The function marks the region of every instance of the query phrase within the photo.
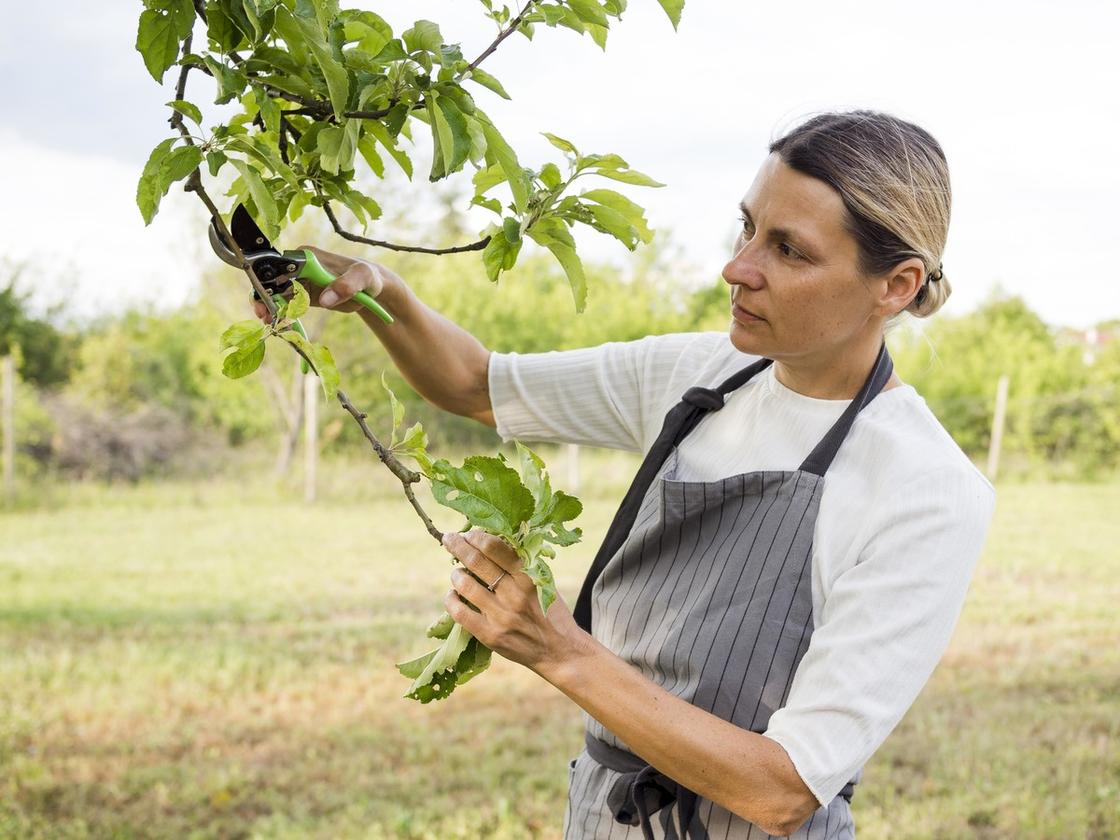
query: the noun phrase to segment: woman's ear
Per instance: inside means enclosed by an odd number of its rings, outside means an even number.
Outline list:
[[[900,263],[892,269],[888,275],[884,293],[878,304],[876,311],[885,317],[891,316],[905,309],[924,285],[926,272],[924,264],[919,257],[912,257]]]

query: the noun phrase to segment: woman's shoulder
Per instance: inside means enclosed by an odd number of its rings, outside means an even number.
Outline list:
[[[979,496],[994,496],[995,490],[990,481],[955,440],[918,391],[911,385],[905,383],[881,393],[864,408],[852,428],[850,446],[841,447],[836,465],[843,469],[842,457],[846,454],[849,468],[859,464],[869,484],[867,491],[879,497],[896,493],[906,485],[937,477],[955,482]]]

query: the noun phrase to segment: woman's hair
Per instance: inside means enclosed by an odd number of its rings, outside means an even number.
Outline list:
[[[907,258],[920,257],[926,269],[926,282],[904,310],[918,317],[929,317],[945,303],[952,290],[943,272],[938,282],[929,281],[929,274],[938,270],[947,237],[952,193],[946,159],[940,145],[926,130],[896,117],[867,109],[847,112],[830,112],[813,116],[770,144],[770,153],[776,152],[789,167],[831,185],[839,194],[847,211],[845,225],[858,244],[860,269],[865,276],[882,274]],[[902,314],[887,319],[888,328]]]

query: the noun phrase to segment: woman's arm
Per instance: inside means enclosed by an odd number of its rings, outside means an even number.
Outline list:
[[[779,837],[794,832],[820,805],[781,746],[765,736],[742,729],[662,689],[585,632],[575,622],[566,603],[559,597],[550,607],[547,617],[542,613],[534,584],[521,569],[521,560],[504,541],[477,529],[465,534],[445,534],[444,544],[471,572],[458,567],[452,574],[453,588],[443,602],[452,617],[479,640],[503,656],[530,667],[572,699],[620,739],[637,755],[682,785]],[[509,574],[492,593],[477,581],[494,581],[503,570]],[[479,608],[479,613],[464,604],[459,595]]]
[[[305,284],[313,305],[344,312],[357,312],[385,347],[396,366],[409,384],[426,400],[441,409],[477,420],[494,428],[495,422],[489,396],[488,379],[489,350],[470,333],[423,303],[397,274],[384,266],[336,254],[309,246],[301,246],[314,252],[322,265],[337,278],[323,290],[310,283]],[[394,317],[395,323],[388,325],[350,299],[359,291],[365,291],[378,300]],[[267,317],[262,304],[256,303],[257,316]]]
[[[666,691],[577,627],[580,635],[573,638],[572,652],[566,657],[534,669],[618,737],[634,753],[677,782],[776,836],[790,835],[821,805],[800,777],[783,747],[765,736],[741,728]]]

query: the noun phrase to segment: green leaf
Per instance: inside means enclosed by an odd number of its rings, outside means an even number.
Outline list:
[[[221,334],[219,342],[219,352],[224,351],[230,348],[242,348],[264,340],[267,329],[267,326],[257,319],[249,319],[232,324]]]
[[[405,173],[408,178],[412,179],[412,164],[408,156],[398,147],[394,138],[383,124],[376,121],[367,121],[364,126],[366,131],[378,140]]]
[[[223,360],[223,374],[229,378],[234,379],[243,377],[254,371],[260,366],[265,354],[265,342],[261,340],[254,343],[248,343],[240,345]]]
[[[305,287],[302,283],[296,282],[293,285],[293,297],[288,301],[284,316],[285,318],[296,319],[300,318],[308,311],[310,304],[309,295]]]
[[[474,175],[472,179],[475,186],[476,195],[481,195],[498,184],[502,183],[506,180],[504,169],[498,164],[479,169]]]
[[[502,169],[510,186],[513,197],[515,207],[519,213],[525,213],[528,203],[528,185],[524,171],[520,165],[513,150],[488,118],[482,117],[481,122],[488,146],[488,155],[493,154],[495,160]]]
[[[593,23],[605,27],[609,25],[608,19],[601,5],[595,0],[568,0],[568,4],[585,23]]]
[[[299,348],[310,361],[312,367],[319,378],[327,398],[334,398],[340,383],[340,376],[332,355],[327,347],[321,344],[314,344],[293,329],[278,333],[281,338]]]
[[[458,667],[460,660],[474,637],[456,622],[441,646],[436,650],[415,660],[396,665],[403,676],[416,676],[405,696],[424,703],[449,696],[458,683]],[[476,671],[475,661],[476,657],[471,655],[464,662],[464,672]]]
[[[266,130],[274,135],[279,135],[281,114],[280,107],[274,99],[261,87],[254,87],[253,92],[260,116],[265,126]]]
[[[547,132],[542,132],[542,135],[555,147],[578,158],[579,154],[575,146],[569,141]]]
[[[390,399],[392,419],[391,437],[390,448],[396,445],[398,431],[403,423],[404,411],[404,407],[388,384],[384,371],[381,377],[381,383],[383,388],[388,394]]]
[[[502,229],[494,225],[488,234],[491,238],[483,252],[483,262],[490,282],[497,282],[501,272],[511,269],[515,263],[522,244],[520,239],[515,243],[511,243],[505,232],[504,221]],[[501,212],[499,207],[496,212]]]
[[[163,192],[160,186],[159,171],[177,138],[169,138],[158,144],[151,153],[138,182],[136,196],[136,201],[146,225],[150,223],[157,211]]]
[[[246,162],[235,158],[229,160],[238,170],[245,182],[256,208],[262,216],[264,231],[270,239],[275,238],[279,232],[279,211],[271,191],[262,179],[259,172]]]
[[[434,621],[429,626],[426,631],[426,635],[431,638],[446,639],[453,627],[455,623],[450,614],[445,611]],[[419,675],[418,671],[415,676]]]
[[[196,146],[188,145],[174,149],[164,160],[160,170],[160,184],[161,190],[164,194],[171,184],[186,177],[203,163],[202,151]]]
[[[554,189],[560,185],[562,181],[562,177],[558,167],[552,163],[547,163],[541,168],[540,177],[542,182],[548,189]]]
[[[519,458],[522,482],[534,497],[535,511],[532,522],[539,524],[538,518],[551,503],[552,493],[548,476],[543,460],[533,451],[519,441],[515,441],[515,445]]]
[[[336,118],[342,119],[349,96],[349,76],[344,65],[336,59],[330,48],[324,40],[316,23],[305,18],[296,18],[308,46],[326,81],[330,100]]]
[[[201,126],[202,118],[201,112],[197,106],[185,100],[174,100],[166,104],[184,116],[192,120],[196,125]]]
[[[539,244],[547,248],[558,260],[566,273],[572,292],[577,312],[583,312],[586,306],[587,286],[586,279],[581,262],[576,252],[574,241],[564,222],[554,218],[545,218],[527,230],[528,235]]]
[[[147,9],[140,13],[135,48],[141,53],[145,66],[156,81],[161,82],[167,69],[175,63],[178,57],[180,42],[190,34],[194,20],[194,10],[191,0],[171,0],[161,9]]]
[[[340,162],[340,157],[343,153],[343,145],[346,140],[346,134],[340,126],[331,125],[323,128],[317,135],[317,144],[320,155],[320,165],[324,171],[335,175],[339,174]]]
[[[627,164],[616,155],[602,156],[602,161],[589,167],[594,173],[607,178],[634,185],[653,187],[662,187],[666,185],[636,170],[629,169]],[[614,161],[621,161],[620,164]]]
[[[485,71],[477,67],[470,71],[469,79],[476,82],[486,88],[497,94],[501,97],[508,100],[511,98],[497,78]]]
[[[230,102],[239,97],[244,90],[247,83],[246,76],[210,55],[204,55],[203,60],[205,66],[209,69],[217,84],[217,96],[215,100],[216,105]]]
[[[461,468],[454,467],[443,458],[433,464],[432,492],[438,502],[463,514],[473,524],[507,536],[515,534],[522,522],[528,521],[534,510],[533,496],[522,484],[517,473],[500,458],[484,456],[469,456]]]
[[[657,0],[669,18],[675,30],[678,28],[685,0]]]
[[[616,211],[623,216],[628,223],[634,227],[641,241],[648,243],[652,239],[653,233],[649,228],[645,220],[643,208],[624,196],[614,191],[606,189],[593,189],[580,194],[581,199],[597,203]]]
[[[321,383],[327,398],[332,398],[336,395],[340,382],[340,375],[332,353],[324,344],[313,344],[315,352],[314,358]]]
[[[367,133],[363,133],[359,138],[357,145],[358,151],[366,162],[376,177],[384,178],[384,163],[377,151],[375,143],[371,135]]]
[[[410,53],[420,50],[438,54],[443,41],[438,25],[432,21],[424,20],[419,20],[409,29],[401,34],[407,49]]]
[[[398,454],[413,458],[424,475],[430,478],[432,471],[433,463],[427,451],[429,441],[421,423],[417,422],[408,428],[401,439],[389,448]]]
[[[211,176],[217,176],[222,166],[229,160],[223,152],[215,150],[207,153],[206,158],[209,172]]]
[[[172,146],[179,138],[170,138],[161,142],[152,152],[144,168],[137,186],[136,200],[146,225],[150,223],[156,214],[162,197],[173,183],[186,177],[202,163],[202,153],[197,146],[183,146],[173,150]]]
[[[442,168],[437,168],[434,162],[431,180],[436,180],[460,169],[470,153],[471,143],[465,116],[449,98],[431,92],[427,98],[427,110],[432,123],[434,140],[442,157]]]
[[[221,52],[229,53],[237,49],[245,40],[244,35],[219,3],[208,3],[206,7],[207,17],[207,31],[208,37],[218,49]]]

